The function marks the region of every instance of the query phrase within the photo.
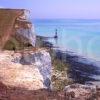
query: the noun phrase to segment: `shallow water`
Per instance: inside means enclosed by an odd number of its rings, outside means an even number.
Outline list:
[[[85,56],[85,57],[94,59],[98,61],[100,61],[100,41],[99,43],[100,39],[100,20],[75,20],[61,19],[53,20],[55,19],[51,19],[47,20],[34,20],[33,22],[35,27],[35,31],[38,35],[47,36],[51,37],[55,35],[55,29],[59,30],[58,31],[58,40],[53,40],[55,39],[48,40],[50,41],[56,46],[62,48],[64,50],[72,51],[73,52],[79,55]]]

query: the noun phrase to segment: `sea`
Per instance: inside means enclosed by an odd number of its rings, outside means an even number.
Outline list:
[[[36,20],[32,20],[33,24],[35,28],[35,33],[38,35],[48,37],[52,37],[48,40],[54,45],[54,46],[63,50],[64,51],[68,51],[87,59],[89,59],[91,61],[96,62],[99,68],[96,69],[99,70],[99,75],[94,75],[92,76],[100,81],[100,20],[96,19],[34,19]],[[54,37],[57,32],[57,34],[58,38],[56,39],[52,38],[53,36]],[[87,62],[85,61],[83,60],[83,62]]]
[[[95,60],[100,61],[100,20],[95,20],[91,19],[93,20],[85,19],[40,19],[36,20],[33,20],[33,22],[35,29],[36,34],[47,37],[51,37],[55,36],[55,35],[57,29],[58,38],[57,40],[53,39],[50,39],[50,43],[51,41],[56,47],[60,47],[61,49],[70,51],[75,53],[79,55],[81,55],[85,57],[90,58]]]

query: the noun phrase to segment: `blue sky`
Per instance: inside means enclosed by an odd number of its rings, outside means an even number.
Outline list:
[[[29,9],[31,12],[31,17],[34,18],[38,18],[43,19],[48,18],[46,19],[51,18],[65,18],[82,19],[100,19],[100,0],[0,0],[0,7],[13,8],[22,8]]]

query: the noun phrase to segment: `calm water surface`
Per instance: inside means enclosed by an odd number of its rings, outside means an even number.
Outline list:
[[[90,58],[94,59],[98,61],[100,61],[100,20],[67,20],[69,19],[65,20],[66,19],[62,20],[58,20],[59,19],[55,20],[34,20],[33,22],[35,26],[35,32],[39,35],[52,37],[53,35],[54,37],[55,31],[56,28],[58,31],[58,40],[56,41],[53,39],[49,40],[55,45],[58,46],[63,49],[74,52],[74,53]]]

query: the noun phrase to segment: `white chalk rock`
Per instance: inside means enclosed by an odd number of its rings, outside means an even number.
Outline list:
[[[44,50],[41,50],[37,52],[27,52],[23,55],[19,54],[21,53],[4,52],[0,52],[0,81],[4,83],[5,85],[10,86],[19,87],[31,90],[35,90],[45,88],[50,88],[51,76],[51,58],[49,54],[49,53]]]

